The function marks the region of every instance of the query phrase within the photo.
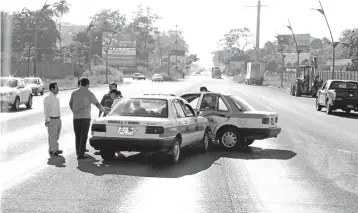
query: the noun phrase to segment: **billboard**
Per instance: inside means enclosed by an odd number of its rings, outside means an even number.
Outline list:
[[[297,61],[298,57],[297,53],[289,53],[284,55],[286,55],[286,56],[284,60],[285,63],[285,67],[297,67]],[[311,54],[309,53],[300,53],[299,55],[300,65],[310,65],[311,61]],[[278,63],[281,67],[282,65],[282,55],[278,55]]]
[[[230,61],[230,68],[231,70],[240,69],[244,69],[245,65],[245,62],[243,61]]]
[[[278,42],[278,51],[280,52],[283,50],[284,53],[293,53],[297,52],[296,48],[296,44],[293,35],[279,35],[277,36]],[[310,34],[295,34],[296,42],[297,42],[298,50],[302,51],[303,52],[310,52]]]
[[[115,66],[124,68],[127,67],[131,67],[136,66],[136,34],[129,32],[122,33],[118,33],[114,34],[113,32],[102,32],[102,56],[103,58],[107,57],[108,63],[111,66]],[[108,50],[108,56],[106,51]]]

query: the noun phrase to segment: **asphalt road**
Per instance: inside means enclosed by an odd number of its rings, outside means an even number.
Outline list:
[[[279,116],[279,123],[283,130],[277,139],[269,139],[255,142],[250,148],[227,152],[217,150],[202,155],[187,149],[180,164],[172,166],[136,153],[125,153],[113,162],[103,163],[100,157],[93,155],[93,149],[89,146],[91,158],[78,162],[74,152],[74,136],[72,128],[72,116],[68,107],[70,91],[60,92],[63,127],[60,140],[60,146],[64,151],[63,157],[49,157],[47,153],[47,137],[42,110],[42,97],[34,97],[34,109],[13,113],[2,113],[0,147],[1,212],[84,212],[88,213],[113,212],[212,212],[216,213],[237,212],[313,212],[317,213],[344,212],[358,212],[358,115],[354,114],[348,117],[338,113],[331,115],[315,111],[314,99],[291,97],[288,92],[273,88],[237,84],[228,79],[212,79],[207,76],[192,76],[184,81],[173,83],[153,83],[149,81],[137,81],[119,86],[124,96],[148,92],[180,94],[186,92],[198,91],[200,86],[205,85],[209,90],[236,94],[241,96],[257,109],[277,112]],[[107,86],[92,89],[99,99],[107,90]],[[97,108],[93,107],[93,117],[98,114]]]

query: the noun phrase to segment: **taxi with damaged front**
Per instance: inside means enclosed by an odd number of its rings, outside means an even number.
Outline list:
[[[207,119],[201,116],[197,116],[195,112],[187,101],[179,97],[168,95],[145,95],[137,97],[125,98],[121,99],[111,110],[107,116],[94,119],[91,128],[92,135],[89,140],[92,147],[96,150],[100,150],[101,156],[104,160],[112,160],[116,152],[125,151],[129,151],[160,154],[166,154],[173,163],[177,163],[180,158],[181,148],[189,146],[195,146],[205,153],[209,148],[209,136],[211,132]]]
[[[224,148],[229,149],[240,146],[249,146],[256,140],[261,140],[269,138],[275,138],[280,134],[281,129],[278,125],[278,115],[274,112],[260,111],[255,109],[243,99],[236,95],[216,93],[214,92],[202,92],[198,93],[190,93],[180,96],[189,103],[197,114],[208,118],[211,131],[212,129],[211,140],[216,145],[222,146]]]

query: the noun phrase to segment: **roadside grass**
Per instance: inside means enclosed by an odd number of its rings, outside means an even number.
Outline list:
[[[265,76],[264,85],[277,87],[280,88],[281,88],[281,81],[280,76]],[[288,78],[284,78],[283,81],[283,88],[290,88],[290,87],[295,81],[295,79]]]
[[[89,78],[91,85],[97,85],[104,84],[106,83],[105,66],[97,66],[92,68],[92,73],[87,72],[89,71],[84,72],[80,78],[85,77]],[[57,82],[60,89],[64,89],[77,88],[77,83],[79,78],[75,76],[66,76],[65,78],[57,79],[48,79],[50,78],[43,79],[45,91],[46,90],[47,92],[49,84],[53,82]],[[110,68],[109,71],[108,78],[108,82],[114,82],[119,83],[117,84],[123,83],[123,73],[120,71],[116,69]]]

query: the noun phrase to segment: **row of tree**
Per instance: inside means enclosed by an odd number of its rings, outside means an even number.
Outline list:
[[[144,7],[139,5],[131,20],[124,14],[117,10],[102,10],[95,14],[88,26],[79,26],[78,31],[74,32],[69,32],[72,38],[70,42],[64,42],[64,37],[69,35],[63,35],[64,30],[62,26],[62,17],[70,11],[71,6],[65,0],[61,0],[53,5],[46,5],[40,10],[33,11],[26,8],[19,12],[15,12],[11,14],[5,11],[1,11],[1,57],[11,57],[13,61],[32,61],[35,57],[35,53],[38,61],[50,61],[65,62],[68,57],[72,62],[83,67],[88,65],[91,60],[94,64],[102,63],[102,45],[109,45],[108,39],[102,37],[102,31],[131,32],[136,32],[136,41],[137,61],[139,65],[149,67],[149,69],[159,70],[169,66],[169,61],[175,64],[175,60],[170,60],[168,56],[171,49],[174,49],[176,43],[178,49],[184,50],[188,53],[188,45],[185,40],[181,31],[170,30],[166,32],[160,31],[157,26],[157,22],[162,18],[149,7]],[[196,55],[189,55],[183,63],[187,67],[199,59]],[[5,45],[11,38],[11,52],[6,50]],[[89,55],[91,49],[93,54]]]
[[[215,65],[224,64],[227,68],[230,61],[245,61],[245,62],[254,60],[256,49],[244,49],[253,39],[251,31],[247,28],[241,28],[237,29],[232,29],[219,41],[218,50],[213,52],[213,62]],[[339,39],[340,44],[335,47],[335,56],[336,60],[343,59],[352,59],[352,65],[354,68],[358,68],[358,30],[354,29],[347,29],[341,33],[341,37]],[[320,65],[324,65],[332,62],[332,41],[325,37],[323,39],[311,37],[310,46],[311,57],[316,56]],[[276,71],[280,62],[279,60],[281,53],[277,51],[279,50],[277,41],[267,41],[259,51],[262,62],[266,63],[266,69],[269,71]],[[292,66],[297,66],[297,62],[296,64],[292,64]]]

